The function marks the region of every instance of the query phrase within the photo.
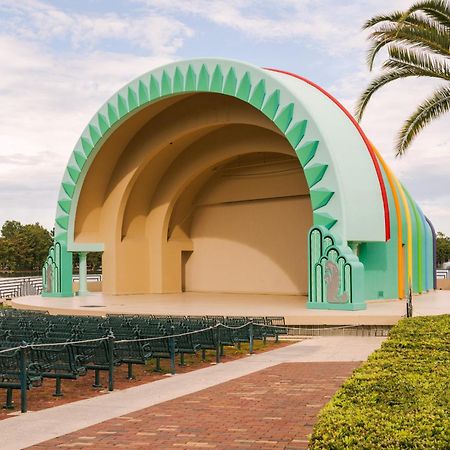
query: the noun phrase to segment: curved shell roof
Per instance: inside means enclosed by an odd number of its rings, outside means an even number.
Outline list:
[[[385,241],[389,239],[389,211],[383,179],[378,162],[366,137],[349,113],[334,99],[320,88],[307,80],[289,73],[259,68],[246,63],[220,59],[193,59],[169,64],[151,71],[130,82],[108,100],[95,115],[83,132],[75,147],[64,175],[58,202],[56,222],[56,239],[67,242],[69,250],[73,245],[73,227],[78,198],[85,175],[106,137],[133,113],[164,97],[187,92],[215,92],[233,96],[254,106],[272,120],[286,137],[296,152],[304,171],[310,190],[315,225],[325,225],[347,241]]]

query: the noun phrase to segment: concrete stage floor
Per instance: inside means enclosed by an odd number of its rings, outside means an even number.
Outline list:
[[[12,306],[21,309],[47,310],[52,314],[103,315],[114,313],[131,314],[180,315],[264,316],[285,316],[287,324],[293,325],[310,324],[319,324],[342,325],[346,324],[377,325],[387,325],[396,323],[406,312],[405,301],[398,300],[368,301],[366,311],[346,311],[312,310],[306,307],[307,297],[301,296],[209,293],[199,293],[189,292],[180,294],[114,295],[106,295],[99,293],[92,293],[87,296],[68,298],[43,298],[39,296],[32,296],[17,298],[12,301]],[[434,315],[450,313],[450,291],[439,290],[413,297],[414,315]]]

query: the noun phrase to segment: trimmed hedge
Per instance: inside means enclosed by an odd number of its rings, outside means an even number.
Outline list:
[[[416,449],[431,450],[450,449],[450,315],[422,317],[401,320],[390,332],[389,337],[345,383],[332,399],[322,410],[313,431],[309,448],[313,450],[324,449],[334,450],[353,449]]]

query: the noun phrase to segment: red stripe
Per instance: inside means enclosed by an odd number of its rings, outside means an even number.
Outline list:
[[[284,74],[294,77],[303,81],[319,90],[319,91],[325,95],[338,106],[351,121],[358,131],[367,147],[369,153],[373,162],[379,183],[383,201],[385,224],[385,229],[386,241],[390,239],[390,221],[389,208],[386,189],[377,157],[373,150],[370,142],[358,123],[347,109],[335,98],[321,87],[313,82],[303,77],[293,73],[281,70],[270,68],[263,68],[267,70]]]

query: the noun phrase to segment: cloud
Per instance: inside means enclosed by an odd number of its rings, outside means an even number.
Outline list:
[[[193,30],[181,22],[173,18],[155,14],[150,11],[137,16],[119,14],[112,12],[95,15],[91,14],[68,13],[49,4],[36,0],[23,0],[19,2],[12,0],[2,0],[0,4],[0,10],[3,14],[4,20],[0,21],[3,30],[12,33],[19,38],[45,42],[58,39],[67,40],[75,49],[93,49],[102,41],[122,42],[127,41],[137,47],[149,51],[167,55],[172,54],[182,46],[184,39],[192,36]]]
[[[203,18],[219,26],[235,30],[252,39],[271,42],[275,40],[289,42],[290,46],[302,45],[312,48],[319,48],[331,55],[347,55],[356,49],[364,47],[365,33],[361,32],[361,26],[371,13],[370,11],[379,12],[387,9],[408,7],[410,3],[406,0],[385,0],[358,2],[347,0],[337,2],[333,0],[220,0],[187,0],[135,0],[136,3],[147,5],[151,9],[156,9],[164,13],[181,13]]]
[[[101,104],[126,83],[140,74],[174,59],[174,53],[182,44],[182,39],[191,33],[190,29],[175,19],[145,14],[135,20],[115,14],[96,17],[80,14],[69,14],[45,3],[32,0],[17,2],[0,0],[0,96],[2,104],[0,111],[0,150],[2,161],[0,168],[0,224],[11,218],[26,221],[40,221],[50,228],[53,224],[55,207],[62,173],[74,145],[85,125]],[[108,51],[103,43],[104,39],[121,39],[131,47],[119,51]],[[62,51],[53,45],[56,37],[68,39]],[[134,47],[142,42],[144,54]]]

